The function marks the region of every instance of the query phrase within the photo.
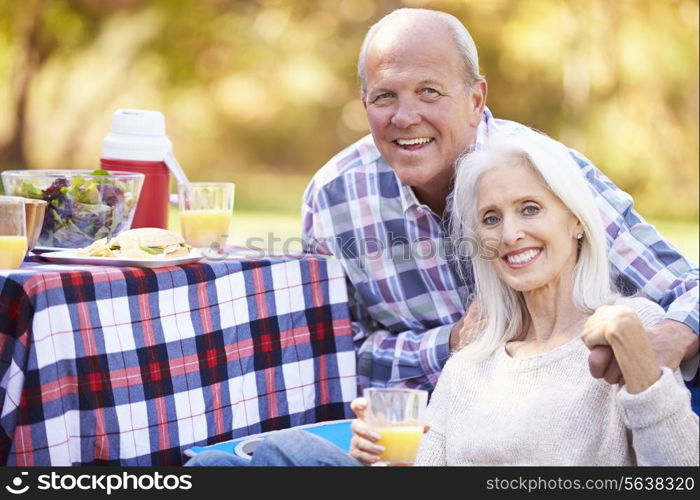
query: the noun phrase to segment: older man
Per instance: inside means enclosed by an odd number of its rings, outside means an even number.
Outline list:
[[[336,256],[345,268],[349,281],[358,354],[358,373],[361,387],[393,385],[432,389],[451,349],[459,346],[470,321],[462,321],[466,305],[474,299],[473,282],[460,280],[453,267],[447,242],[447,228],[451,210],[451,186],[456,158],[479,147],[494,129],[519,134],[526,128],[518,123],[495,119],[485,105],[488,85],[479,73],[476,46],[462,24],[450,14],[422,9],[400,9],[386,16],[368,31],[360,53],[359,66],[362,99],[372,133],[339,153],[318,171],[305,192],[303,206],[303,235],[309,250]],[[648,331],[660,362],[674,368],[682,364],[687,379],[697,371],[698,331],[698,271],[634,211],[630,196],[618,189],[580,153],[571,150],[594,192],[607,229],[612,267],[627,289],[639,289],[667,311],[664,321]],[[597,348],[591,355],[591,372],[610,381],[620,379],[619,368],[607,349]]]
[[[403,8],[381,19],[367,34],[360,54],[359,71],[371,134],[345,149],[317,172],[304,195],[304,236],[309,249],[338,257],[348,274],[355,319],[354,325],[359,351],[360,386],[399,385],[432,389],[451,349],[460,344],[465,301],[474,300],[471,280],[461,281],[451,266],[446,231],[451,209],[451,186],[456,158],[480,146],[495,129],[516,134],[523,132],[523,125],[494,119],[485,106],[487,85],[479,74],[476,47],[459,20],[441,12]],[[675,367],[685,358],[697,364],[698,298],[698,272],[631,209],[632,201],[576,151],[570,151],[589,179],[608,229],[611,262],[625,285],[635,286],[665,307],[667,319],[650,333],[662,363]],[[352,457],[317,436],[294,429],[276,433],[262,443],[249,462],[226,452],[209,451],[196,456],[186,465],[317,465],[355,466],[372,462],[353,438]],[[592,359],[592,370],[609,379],[619,378],[619,368],[602,354],[601,359]],[[362,409],[356,399],[353,407],[361,414]]]

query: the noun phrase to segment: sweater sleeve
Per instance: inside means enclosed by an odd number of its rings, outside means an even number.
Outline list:
[[[700,444],[698,415],[693,412],[689,400],[689,393],[678,373],[674,374],[669,367],[662,367],[662,376],[650,387],[638,394],[630,394],[624,386],[617,394],[617,399],[622,411],[622,416],[626,426],[632,433],[632,442],[638,465],[659,466],[698,466],[699,461],[698,452]]]
[[[453,369],[454,358],[447,362],[443,371],[431,396],[430,402],[427,409],[426,422],[430,427],[429,431],[423,435],[415,465],[424,466],[446,466],[446,446],[445,433],[449,408],[451,381]]]
[[[634,310],[644,327],[648,327],[657,323],[663,319],[664,315],[664,310],[657,304],[643,297],[620,297],[616,300],[616,304],[629,307]]]

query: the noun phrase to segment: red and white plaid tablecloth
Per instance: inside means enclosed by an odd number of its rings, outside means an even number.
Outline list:
[[[184,450],[246,435],[315,422],[350,417],[349,402],[356,396],[355,363],[344,276],[338,261],[307,257],[241,261],[207,261],[183,266],[154,269],[41,265],[29,263],[17,271],[0,271],[0,463],[11,465],[181,465]]]

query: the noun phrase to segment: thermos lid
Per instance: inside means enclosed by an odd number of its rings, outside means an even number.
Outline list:
[[[122,134],[144,135],[165,136],[165,120],[163,114],[158,111],[133,109],[122,109],[117,110],[114,114],[112,120],[112,132]]]
[[[121,108],[115,112],[112,119],[111,130],[103,140],[102,158],[148,161],[163,161],[166,154],[172,150],[172,144],[170,140],[165,134],[165,120],[163,114],[158,111]]]

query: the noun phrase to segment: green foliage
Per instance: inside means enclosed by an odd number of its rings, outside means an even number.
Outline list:
[[[395,7],[426,6],[454,13],[469,28],[479,48],[481,67],[489,82],[489,105],[497,117],[521,121],[563,141],[590,157],[613,181],[632,194],[644,216],[698,219],[698,0],[626,0],[622,1],[506,0],[313,0],[294,1],[274,0],[0,0],[0,119],[0,170],[18,165],[34,168],[96,168],[103,136],[108,132],[112,112],[120,106],[162,110],[178,158],[192,180],[224,180],[237,182],[237,207],[284,212],[298,209],[299,198],[310,175],[344,146],[368,132],[358,97],[355,63],[366,28]]]

